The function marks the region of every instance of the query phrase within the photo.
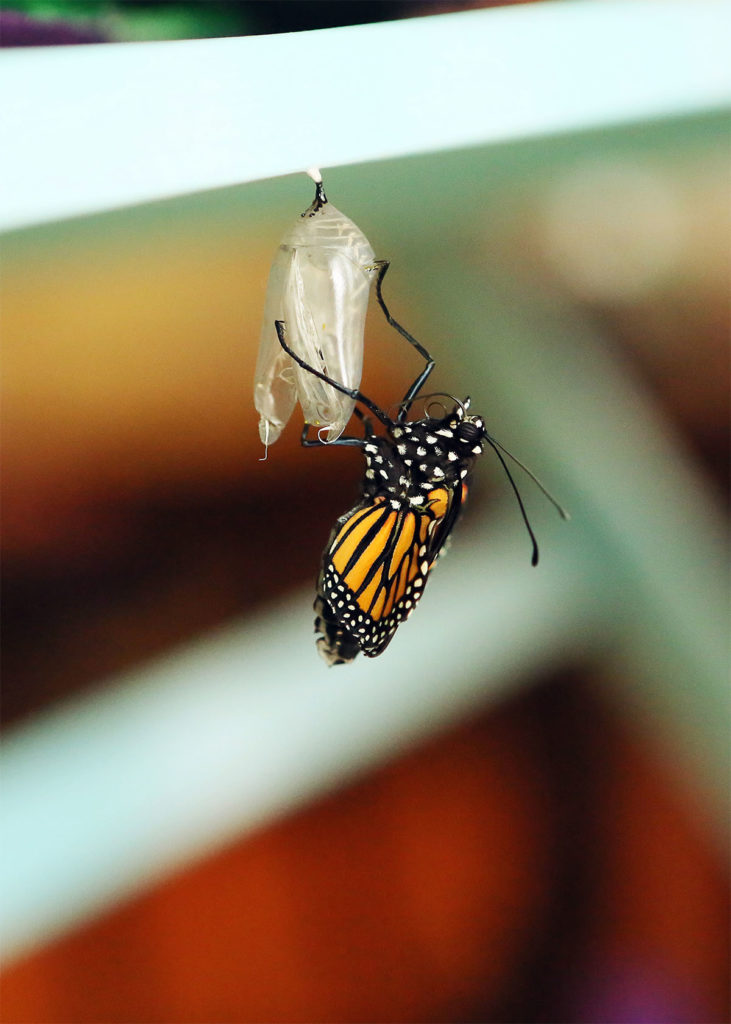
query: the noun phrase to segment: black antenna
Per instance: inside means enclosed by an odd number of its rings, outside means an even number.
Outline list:
[[[489,435],[486,435],[488,441],[495,450],[499,449],[504,453],[529,476],[545,496],[555,507],[562,519],[567,521],[571,519],[569,512],[562,506],[528,467],[508,450],[498,441]]]
[[[539,551],[537,541],[528,519],[526,511],[519,491],[505,460],[502,455],[499,447],[488,434],[486,440],[494,450],[504,469],[516,496],[525,525],[532,541],[533,549],[531,563],[534,567],[538,564],[539,556]]]
[[[469,405],[455,397],[445,392],[435,392],[426,395],[418,394],[415,398],[408,401],[404,401],[390,408],[395,408],[400,409],[409,407],[417,402],[422,402],[426,403],[428,399],[443,398],[448,399],[461,408],[464,415]],[[448,408],[441,403],[445,416]],[[425,403],[425,412],[429,415],[427,408]]]

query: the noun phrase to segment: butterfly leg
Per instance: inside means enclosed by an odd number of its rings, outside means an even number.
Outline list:
[[[348,436],[338,438],[332,441],[322,441],[319,437],[315,438],[309,438],[308,435],[311,424],[305,423],[302,432],[300,442],[303,447],[328,447],[334,445],[345,445],[363,447],[367,440],[374,436],[374,432],[371,419],[368,417],[356,406],[353,411],[355,416],[363,423],[365,439]]]
[[[324,441],[319,438],[310,438],[308,435],[311,424],[305,423],[302,432],[300,440],[302,447],[309,448],[313,448],[339,446],[356,446],[362,448],[365,442],[364,439],[350,436],[342,436],[332,441]]]
[[[358,389],[349,388],[320,371],[314,368],[292,350],[286,341],[286,327],[283,321],[275,321],[275,327],[280,344],[286,353],[301,367],[338,391],[346,395],[352,399],[364,405],[385,425],[389,425],[391,421],[381,409]]]
[[[397,418],[400,422],[406,417],[410,404],[418,394],[434,368],[435,361],[427,350],[400,324],[392,316],[382,296],[382,283],[390,264],[389,260],[379,261],[374,265],[378,268],[378,274],[376,280],[376,293],[378,302],[388,323],[404,337],[419,353],[426,360],[426,366],[409,388],[401,404],[402,406]]]

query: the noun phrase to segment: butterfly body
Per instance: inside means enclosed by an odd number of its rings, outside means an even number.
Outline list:
[[[362,445],[366,463],[361,501],[337,521],[325,550],[317,588],[315,632],[319,632],[318,649],[328,664],[348,663],[360,652],[371,658],[383,652],[401,622],[408,618],[423,593],[429,574],[452,529],[466,495],[466,483],[476,457],[482,453],[485,428],[481,418],[466,416],[466,402],[441,419],[428,418],[412,422],[389,422],[385,436],[367,435]]]

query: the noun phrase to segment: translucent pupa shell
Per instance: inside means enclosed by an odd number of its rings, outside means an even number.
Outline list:
[[[255,407],[260,414],[259,433],[265,446],[276,441],[299,400],[306,422],[317,427],[323,440],[333,441],[342,434],[356,403],[298,366],[281,348],[274,325],[277,320],[285,322],[288,345],[312,366],[351,388],[359,388],[362,370],[365,319],[371,285],[375,275],[375,253],[358,226],[326,200],[320,184],[315,202],[296,222],[282,240],[273,261],[268,285],[255,379]]]

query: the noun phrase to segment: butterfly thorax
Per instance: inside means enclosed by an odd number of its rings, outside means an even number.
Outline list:
[[[427,418],[407,423],[395,423],[389,427],[385,436],[368,438],[363,449],[366,460],[366,469],[363,485],[363,495],[370,499],[382,498],[390,501],[395,509],[407,505],[415,510],[427,508],[430,501],[430,493],[441,486],[451,491],[469,476],[475,458],[483,452],[482,442],[485,435],[484,422],[480,416],[468,417],[461,406],[457,406],[450,414],[441,419]]]

